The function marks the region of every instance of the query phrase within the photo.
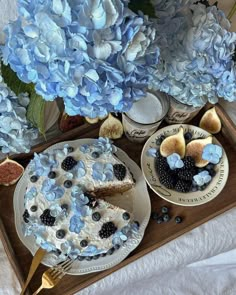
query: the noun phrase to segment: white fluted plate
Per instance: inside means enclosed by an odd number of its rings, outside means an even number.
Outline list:
[[[100,257],[99,259],[90,261],[75,261],[73,264],[72,269],[67,273],[73,275],[78,275],[87,274],[93,272],[102,271],[112,267],[118,264],[122,261],[138,246],[142,239],[150,217],[151,209],[150,200],[145,180],[139,166],[132,160],[129,157],[125,152],[118,148],[116,154],[119,159],[124,162],[133,174],[136,181],[135,187],[121,195],[114,196],[106,199],[113,204],[117,205],[133,214],[135,219],[140,223],[140,228],[138,234],[133,234],[123,246],[112,254],[105,257]],[[29,250],[34,255],[38,248],[33,237],[25,237],[22,230],[23,219],[22,217],[24,210],[24,196],[29,179],[28,178],[28,167],[27,167],[22,177],[18,183],[15,190],[13,201],[15,217],[15,224],[17,233],[21,241]],[[87,143],[89,144],[94,139],[79,139],[77,140],[58,143],[45,150],[46,151],[62,148],[66,143],[73,147]],[[47,266],[55,265],[58,261],[56,259],[56,255],[48,253],[45,257],[42,263]]]

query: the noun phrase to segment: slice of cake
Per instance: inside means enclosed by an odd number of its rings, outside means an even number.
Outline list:
[[[24,230],[25,235],[34,235],[37,244],[48,251],[56,251],[62,255],[67,255],[89,260],[110,254],[121,246],[138,227],[138,223],[133,221],[133,216],[128,212],[101,199],[93,197],[97,194],[109,195],[111,193],[122,192],[132,187],[134,183],[128,168],[114,154],[115,148],[106,138],[100,138],[92,143],[76,147],[65,145],[63,149],[55,149],[47,153],[35,154],[34,158],[29,165],[29,183],[25,194]]]

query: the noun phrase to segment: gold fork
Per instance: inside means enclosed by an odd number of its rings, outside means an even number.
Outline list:
[[[57,285],[57,284],[66,273],[71,267],[71,266],[74,261],[69,258],[68,259],[61,263],[55,266],[50,268],[42,274],[42,282],[41,286],[32,294],[34,295],[38,294],[42,289],[48,289],[52,288]]]

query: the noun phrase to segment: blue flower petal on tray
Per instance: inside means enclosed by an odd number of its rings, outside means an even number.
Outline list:
[[[202,154],[202,158],[205,160],[209,161],[209,162],[214,164],[218,164],[221,158],[223,153],[223,149],[218,145],[212,144],[207,144],[204,148]]]
[[[181,159],[180,155],[176,153],[174,153],[170,155],[167,158],[167,162],[171,170],[182,168],[184,165],[183,161]]]

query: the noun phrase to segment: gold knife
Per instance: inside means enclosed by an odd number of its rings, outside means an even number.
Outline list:
[[[47,252],[47,251],[41,248],[39,248],[35,254],[32,260],[30,268],[27,279],[20,294],[21,295],[23,295],[28,285],[36,270],[42,260]]]

